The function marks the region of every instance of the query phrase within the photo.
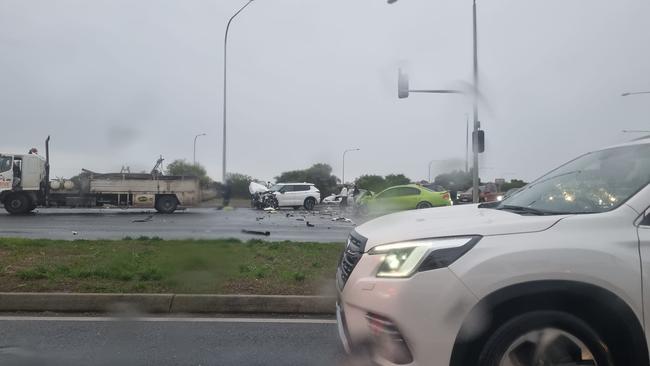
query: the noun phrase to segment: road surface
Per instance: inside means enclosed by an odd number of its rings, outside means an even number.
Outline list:
[[[42,238],[59,239],[121,239],[127,236],[134,238],[141,236],[156,236],[166,239],[188,239],[237,238],[245,240],[252,239],[328,242],[340,242],[345,241],[349,233],[354,227],[353,223],[332,221],[339,213],[326,208],[313,212],[297,210],[282,210],[272,214],[254,210],[241,208],[230,211],[222,211],[212,208],[196,208],[168,215],[157,214],[154,210],[128,209],[38,209],[35,214],[24,216],[12,216],[0,211],[0,237]],[[244,234],[242,230],[270,232],[270,236]],[[313,227],[307,226],[308,221]]]
[[[334,320],[304,319],[285,320],[281,319],[145,318],[135,321],[80,317],[27,317],[1,316],[0,321],[0,364],[12,366],[35,365],[69,366],[106,365],[189,365],[306,366],[338,366],[344,361],[344,352],[338,339]]]

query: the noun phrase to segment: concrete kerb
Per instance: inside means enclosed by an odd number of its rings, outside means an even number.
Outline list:
[[[130,311],[146,313],[211,313],[234,314],[295,314],[299,315],[334,314],[336,298],[324,296],[267,296],[245,295],[208,295],[168,294],[111,294],[57,293],[0,293],[0,312],[69,312],[76,313],[87,312],[100,313]]]

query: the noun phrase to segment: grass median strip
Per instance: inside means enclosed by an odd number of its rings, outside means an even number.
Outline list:
[[[337,262],[343,249],[343,244],[337,243],[266,242],[257,240],[243,242],[236,239],[216,240],[193,240],[165,241],[155,238],[135,238],[116,241],[63,241],[2,238],[0,242],[0,292],[87,292],[110,293],[177,293],[200,294],[319,295],[332,293]]]

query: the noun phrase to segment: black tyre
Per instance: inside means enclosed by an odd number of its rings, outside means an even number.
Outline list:
[[[161,196],[156,199],[155,209],[160,213],[165,214],[170,214],[174,212],[177,208],[178,204],[176,197],[172,196]]]
[[[543,365],[554,366],[579,365],[600,366],[613,366],[612,357],[608,347],[597,333],[584,321],[570,314],[557,311],[535,311],[518,316],[508,321],[494,332],[487,341],[479,357],[478,366],[534,366]]]
[[[304,204],[305,209],[309,211],[313,210],[316,204],[316,200],[312,197],[309,197],[305,199]]]
[[[12,214],[18,215],[27,213],[34,209],[32,207],[33,204],[28,196],[24,194],[20,193],[14,193],[5,200],[4,204],[6,211]]]
[[[433,207],[433,206],[430,202],[424,201],[417,204],[416,209],[425,209]]]

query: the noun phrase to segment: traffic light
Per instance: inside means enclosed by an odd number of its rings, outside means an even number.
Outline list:
[[[477,131],[473,132],[473,141],[478,153],[483,153],[485,150],[485,133],[482,129]]]

